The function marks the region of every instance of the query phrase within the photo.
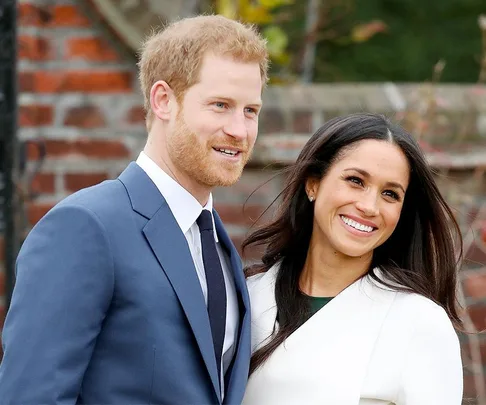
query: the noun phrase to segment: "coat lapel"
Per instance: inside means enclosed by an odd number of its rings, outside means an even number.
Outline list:
[[[377,285],[367,276],[347,288],[306,322],[277,349],[263,366],[251,376],[245,403],[252,403],[253,394],[265,389],[264,383],[276,382],[278,389],[267,390],[266,398],[259,403],[291,404],[296,400],[295,392],[306,396],[298,398],[300,403],[318,403],[348,405],[357,405],[360,399],[362,385],[366,376],[370,359],[382,325],[396,294]],[[276,313],[274,293],[274,285],[277,267],[270,274],[266,274],[256,281],[250,291],[254,320],[252,338],[254,347],[260,346],[263,341],[273,329]]]
[[[166,202],[154,184],[140,167],[133,162],[120,176],[120,180],[125,184],[131,200],[133,209],[148,219],[142,231],[172,286],[178,298],[191,327],[211,378],[212,384],[221,403],[221,397],[219,387],[219,382],[208,315],[201,287],[187,242],[171,211]]]
[[[247,375],[248,375],[250,356],[250,304],[249,297],[240,257],[224,228],[223,224],[217,212],[213,210],[214,217],[219,240],[223,246],[229,253],[230,263],[237,293],[241,298],[243,308],[240,309],[240,320],[239,335],[237,341],[237,345],[234,357],[234,361],[229,371],[229,375],[226,379],[225,396],[224,403],[227,404],[239,403],[243,395]],[[233,398],[239,398],[235,401]],[[243,376],[243,382],[241,376]]]

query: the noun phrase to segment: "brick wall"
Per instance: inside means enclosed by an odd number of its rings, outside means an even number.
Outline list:
[[[32,184],[37,198],[25,204],[25,220],[28,228],[35,223],[58,201],[77,190],[117,176],[131,159],[136,157],[145,140],[142,104],[133,58],[127,57],[124,48],[112,40],[95,15],[87,13],[81,0],[21,0],[19,6],[19,137],[21,141],[45,140],[47,158]],[[252,222],[277,195],[282,185],[282,177],[268,183],[248,198],[252,192],[275,174],[272,169],[261,170],[263,166],[272,163],[286,164],[292,161],[309,135],[329,117],[342,113],[364,110],[377,111],[391,114],[409,105],[413,117],[414,107],[421,108],[416,96],[423,88],[418,85],[367,84],[363,85],[345,84],[267,89],[264,98],[265,108],[262,114],[260,134],[254,159],[236,186],[215,191],[216,206],[236,244],[240,243]],[[442,86],[437,90],[441,103],[436,110],[439,125],[426,127],[429,134],[442,136],[437,143],[434,137],[423,143],[433,164],[439,168],[455,168],[454,181],[445,182],[441,186],[450,201],[460,208],[474,228],[475,234],[482,235],[483,215],[478,208],[484,203],[485,181],[470,181],[484,175],[474,168],[486,166],[486,111],[485,88],[449,86]],[[486,270],[471,264],[463,275],[471,317],[478,328],[486,329]],[[463,143],[462,152],[446,153],[438,145],[441,139],[448,139],[465,121],[468,126],[468,133],[475,137],[473,147],[467,142]],[[475,239],[467,251],[470,261],[486,263],[485,237]],[[30,162],[27,169],[31,169],[39,153],[31,144],[27,149]],[[466,377],[466,392],[468,396],[475,396],[472,377],[469,373]],[[3,273],[1,269],[3,239],[0,235],[0,296],[4,291]],[[486,360],[486,339],[480,338],[480,348]],[[258,252],[252,250],[245,258],[249,261],[258,256]],[[464,338],[464,348],[467,356],[469,342]],[[4,317],[0,311],[0,329]]]

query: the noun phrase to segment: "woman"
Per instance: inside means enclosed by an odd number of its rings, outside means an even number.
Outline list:
[[[252,310],[252,341],[253,351],[249,382],[243,403],[249,405],[300,404],[353,405],[389,404],[404,405],[460,405],[462,396],[462,370],[459,341],[453,328],[462,326],[456,307],[456,273],[462,253],[460,232],[452,213],[439,191],[423,154],[413,137],[380,115],[356,114],[330,120],[311,137],[292,168],[282,195],[282,204],[276,218],[268,225],[250,235],[243,246],[264,244],[266,248],[261,264],[249,271],[254,275],[248,279]]]

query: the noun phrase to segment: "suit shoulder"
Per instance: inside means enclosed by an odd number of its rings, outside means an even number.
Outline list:
[[[129,202],[128,196],[125,188],[121,182],[117,180],[108,180],[93,186],[79,190],[58,203],[54,208],[61,207],[82,207],[99,215],[105,212],[109,212],[115,210],[118,205],[125,200],[128,204]]]

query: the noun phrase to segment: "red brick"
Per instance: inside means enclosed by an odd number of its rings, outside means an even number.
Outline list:
[[[258,219],[265,209],[267,207],[256,205],[249,205],[243,206],[239,204],[235,205],[228,204],[224,204],[216,203],[215,207],[222,220],[225,224],[244,225],[251,225]]]
[[[470,403],[473,404],[475,403],[474,399],[477,395],[475,386],[474,377],[473,375],[464,375],[463,381],[464,383],[463,395],[463,399],[466,401],[471,401]],[[462,402],[464,403],[468,403],[470,402]]]
[[[133,107],[128,111],[126,119],[129,124],[140,124],[145,123],[145,112],[143,107],[141,106],[137,106]]]
[[[54,114],[54,110],[52,106],[48,105],[24,105],[19,107],[19,125],[22,127],[33,127],[51,125],[53,124]]]
[[[486,253],[483,247],[478,245],[483,243],[477,238],[464,253],[464,259],[467,265],[469,263],[473,265],[480,263],[486,263]]]
[[[260,121],[261,133],[269,134],[272,133],[277,133],[281,132],[285,130],[285,118],[282,111],[278,109],[274,109],[270,108],[271,109],[263,109],[260,117]]]
[[[5,306],[3,304],[1,305],[0,306],[0,329],[2,329],[3,328],[6,314]]]
[[[293,131],[296,133],[302,133],[307,134],[312,132],[312,111],[295,111],[293,118]]]
[[[65,141],[47,140],[43,143],[46,149],[46,155],[57,156],[64,154],[69,154],[70,150],[69,144]],[[28,161],[29,160],[38,160],[40,156],[39,155],[39,151],[38,147],[34,144],[28,143],[26,151]]]
[[[44,194],[50,194],[54,193],[55,189],[55,175],[52,173],[39,173],[32,179],[32,187],[34,192]]]
[[[31,225],[35,225],[54,205],[55,204],[37,203],[29,203],[27,209],[27,216],[28,220]]]
[[[74,143],[74,150],[78,153],[85,156],[95,158],[127,158],[131,155],[127,148],[122,142],[114,140],[103,140],[87,139],[85,140],[80,140]]]
[[[479,345],[480,357],[486,367],[486,336],[483,332],[476,335],[469,335],[465,333],[461,335],[461,343],[462,355],[463,361],[465,365],[469,365],[472,363],[471,348],[469,342],[469,337],[473,337],[479,340]]]
[[[0,235],[0,262],[5,260],[5,240],[3,235]]]
[[[67,51],[66,56],[67,59],[81,59],[91,61],[119,61],[120,59],[119,55],[114,51],[106,41],[100,38],[95,37],[93,38],[72,38],[67,41],[66,46]]]
[[[467,308],[469,314],[473,323],[478,331],[482,331],[486,329],[486,305],[484,304],[479,304],[475,305],[472,305]]]
[[[45,142],[41,140],[31,140],[25,143],[26,149],[26,156],[28,160],[39,160],[40,158],[40,147],[45,145]]]
[[[38,6],[31,4],[26,3],[22,3],[18,5],[18,22],[20,26],[35,26],[37,27],[45,24],[47,19],[50,19],[50,13],[46,12],[44,7],[42,8]]]
[[[53,58],[54,54],[52,49],[47,39],[45,38],[33,36],[21,35],[18,40],[19,42],[19,59],[26,59],[36,61],[44,61]]]
[[[36,5],[28,3],[21,3],[18,8],[18,18],[20,26],[34,26],[38,27],[42,26],[47,27],[90,27],[90,20],[84,15],[80,11],[75,5]]]
[[[75,107],[67,111],[64,121],[64,126],[71,126],[83,128],[88,129],[97,128],[105,126],[106,124],[103,114],[99,107],[95,106],[90,106],[86,105],[88,106]]]
[[[465,291],[468,296],[472,298],[486,298],[486,272],[480,272],[474,273],[470,272],[464,279],[464,285]]]
[[[52,7],[52,18],[48,24],[52,27],[86,27],[90,26],[90,21],[85,15],[80,12],[79,8],[73,5],[57,5]]]
[[[0,269],[0,296],[5,295],[5,271],[1,271]],[[1,313],[0,315],[0,323],[1,321]],[[1,270],[1,266],[0,268]]]
[[[108,71],[104,72],[84,71],[38,71],[34,72],[23,72],[19,73],[20,92],[51,93],[76,92],[89,93],[113,93],[128,92],[132,91],[132,73],[123,71]]]
[[[108,179],[107,173],[81,173],[77,174],[65,174],[65,189],[70,192],[74,192],[79,190],[99,183],[103,181]]]
[[[111,140],[91,139],[87,138],[73,141],[57,139],[46,140],[45,144],[47,156],[56,158],[71,155],[79,155],[90,158],[128,158],[130,153],[126,146],[121,142],[116,140]],[[33,159],[36,157],[29,154],[29,159]]]

